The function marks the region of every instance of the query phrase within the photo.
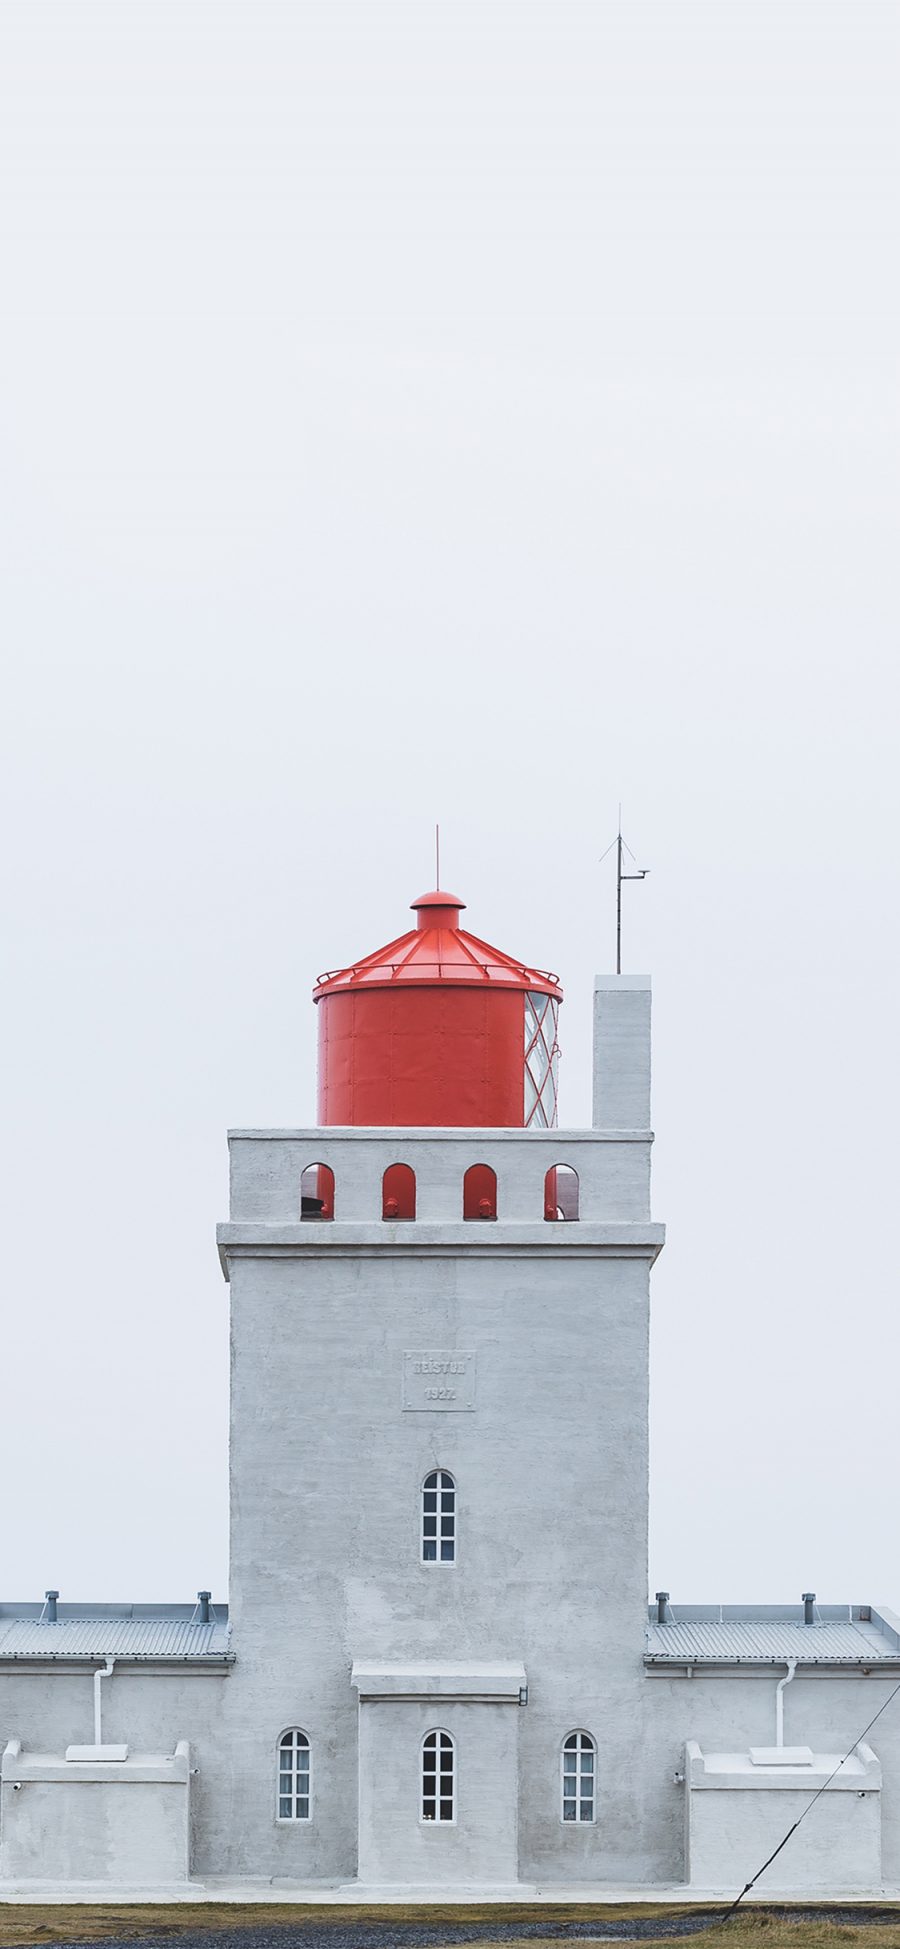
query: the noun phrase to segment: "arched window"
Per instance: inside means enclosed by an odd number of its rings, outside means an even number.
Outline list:
[[[450,1734],[443,1730],[434,1730],[425,1735],[422,1746],[422,1821],[451,1823],[455,1818],[455,1753],[454,1742]]]
[[[311,1760],[309,1738],[301,1729],[294,1727],[286,1730],[280,1738],[278,1748],[278,1821],[308,1820],[310,1816],[311,1796]]]
[[[463,1197],[463,1215],[465,1220],[492,1220],[497,1218],[497,1180],[495,1171],[489,1165],[476,1164],[469,1167],[464,1176]]]
[[[334,1215],[335,1180],[333,1170],[325,1164],[313,1163],[305,1168],[301,1176],[301,1220],[331,1221]]]
[[[578,1174],[571,1166],[558,1165],[550,1168],[545,1175],[544,1204],[544,1218],[549,1221],[573,1222],[579,1219],[579,1185]]]
[[[422,1521],[421,1560],[425,1563],[453,1564],[456,1560],[456,1488],[453,1476],[443,1468],[429,1473],[424,1480],[422,1494]]]
[[[594,1822],[595,1791],[595,1744],[590,1734],[579,1730],[572,1733],[565,1739],[562,1750],[562,1822],[589,1823]]]
[[[416,1183],[415,1174],[411,1167],[400,1163],[388,1166],[383,1177],[383,1220],[414,1220],[416,1215]]]

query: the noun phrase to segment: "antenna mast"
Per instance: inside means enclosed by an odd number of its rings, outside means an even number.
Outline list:
[[[636,865],[634,855],[622,836],[621,804],[619,808],[617,836],[600,859],[604,859],[615,845],[616,851],[617,873],[616,896],[616,973],[621,975],[622,891],[623,882],[643,880],[650,869],[638,869],[630,873],[624,870],[624,853],[628,854],[631,861]]]

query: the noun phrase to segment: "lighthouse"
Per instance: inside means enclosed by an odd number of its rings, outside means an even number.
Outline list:
[[[438,889],[413,901],[415,926],[316,983],[320,1121],[312,1128],[230,1133],[231,1209],[218,1243],[232,1295],[231,1610],[235,1664],[225,1703],[233,1784],[243,1811],[229,1851],[232,1872],[406,1887],[518,1886],[531,1880],[623,1880],[638,1870],[642,1811],[629,1751],[640,1716],[646,1593],[648,1274],[664,1237],[649,1211],[649,987],[625,976],[598,983],[595,1000],[593,1128],[559,1126],[559,980],[462,927],[463,900]]]
[[[319,1121],[311,1127],[230,1132],[230,1215],[217,1234],[231,1312],[231,1602],[75,1604],[48,1590],[45,1605],[0,1603],[0,1714],[11,1731],[0,1759],[0,1875],[23,1886],[97,1879],[163,1889],[194,1874],[282,1885],[290,1900],[405,1900],[644,1890],[660,1898],[683,1880],[701,1900],[763,1880],[768,1893],[876,1894],[900,1880],[895,1824],[881,1822],[881,1789],[900,1781],[900,1616],[868,1604],[695,1604],[674,1585],[646,1609],[649,1276],[664,1235],[650,1215],[650,991],[646,980],[618,975],[595,983],[592,1127],[559,1123],[559,980],[462,927],[463,901],[439,889],[414,901],[415,926],[318,981],[313,996],[320,1042]],[[720,1465],[704,1448],[702,1402],[686,1405],[686,1436],[701,1468]]]

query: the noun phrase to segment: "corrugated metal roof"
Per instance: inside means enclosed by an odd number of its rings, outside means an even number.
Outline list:
[[[96,1617],[66,1618],[55,1622],[30,1618],[0,1618],[0,1658],[57,1658],[136,1657],[153,1659],[220,1658],[228,1651],[228,1618],[203,1624],[188,1617]]]
[[[783,1620],[735,1620],[723,1622],[697,1620],[650,1625],[647,1635],[647,1656],[656,1661],[786,1662],[791,1657],[802,1663],[870,1663],[898,1657],[897,1649],[881,1631],[871,1624],[847,1622],[826,1622],[807,1625]]]

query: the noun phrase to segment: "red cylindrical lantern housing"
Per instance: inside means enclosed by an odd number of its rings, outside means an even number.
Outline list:
[[[447,892],[434,891],[414,902],[417,928],[344,970],[321,976],[312,996],[319,1008],[319,1121],[322,1125],[421,1127],[550,1127],[557,1123],[559,981],[555,975],[532,969],[462,930],[458,922],[463,903]]]

